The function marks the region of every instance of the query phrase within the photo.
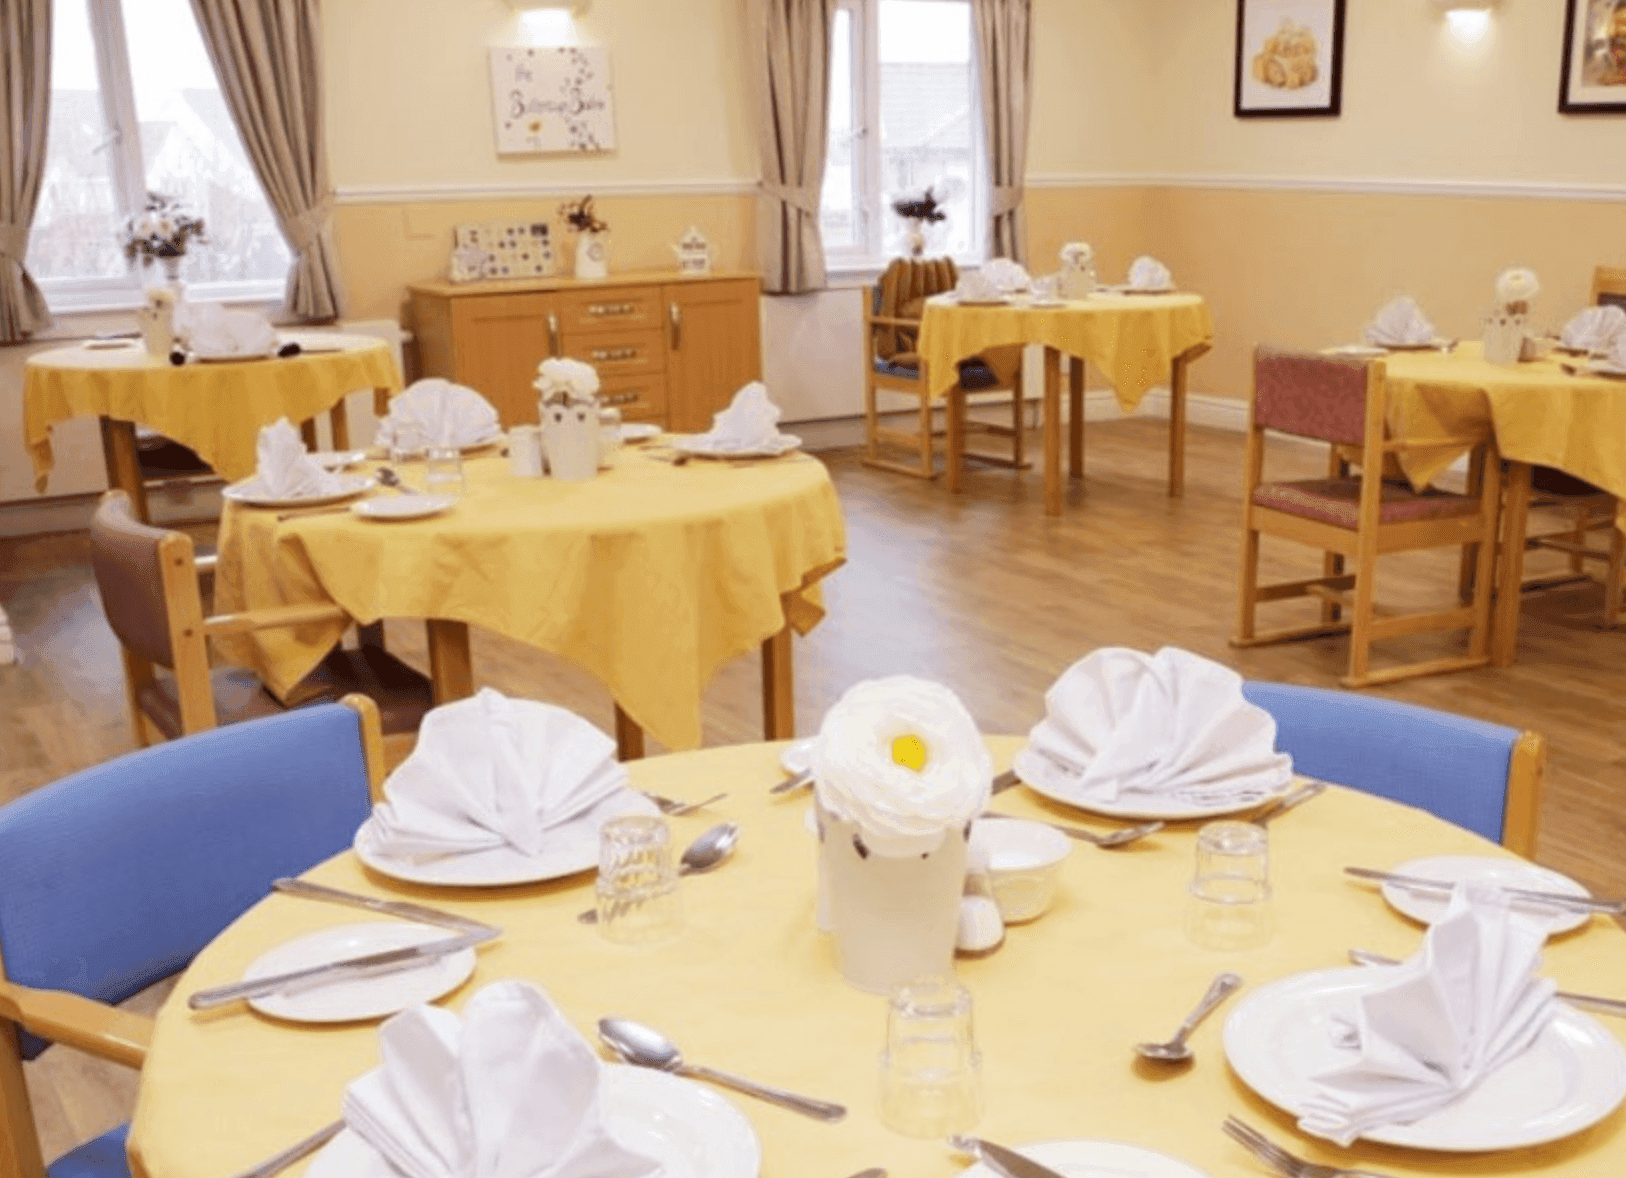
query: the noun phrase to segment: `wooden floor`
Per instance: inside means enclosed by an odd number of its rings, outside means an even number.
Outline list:
[[[1337,638],[1238,652],[1226,645],[1233,623],[1241,435],[1199,428],[1190,430],[1186,496],[1174,501],[1164,495],[1164,425],[1133,419],[1089,426],[1086,481],[1071,485],[1062,517],[1043,516],[1041,473],[973,469],[961,497],[949,498],[943,486],[864,468],[853,451],[825,453],[849,522],[849,563],[826,582],[827,620],[796,647],[798,731],[811,732],[831,702],[856,680],[901,672],[937,679],[957,691],[986,732],[1025,732],[1042,714],[1045,688],[1072,662],[1101,645],[1180,646],[1234,666],[1246,676],[1334,687],[1347,655]],[[1528,597],[1516,666],[1407,682],[1376,693],[1544,733],[1551,748],[1538,859],[1609,894],[1626,894],[1626,804],[1626,631],[1601,631],[1595,623],[1602,591],[1587,585]],[[0,605],[10,614],[22,662],[0,669],[0,801],[131,748],[115,645],[103,622],[82,535],[0,540]],[[134,1083],[57,1049],[32,1066],[48,1156],[128,1115]],[[540,653],[477,631],[474,646],[477,680],[503,690],[563,704],[610,729],[609,699],[587,676]],[[760,739],[758,661],[742,657],[727,668],[705,695],[705,740],[710,745]],[[1388,557],[1380,567],[1379,597],[1404,605],[1450,602],[1457,567],[1454,555]],[[1265,549],[1272,574],[1313,575],[1320,565],[1300,549]],[[1317,475],[1322,459],[1297,447],[1282,446],[1266,471]],[[422,627],[391,622],[390,644],[422,665]],[[1411,639],[1410,650],[1451,648],[1456,638]]]

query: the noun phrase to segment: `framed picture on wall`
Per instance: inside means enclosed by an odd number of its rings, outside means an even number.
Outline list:
[[[1234,102],[1235,117],[1294,117],[1337,116],[1340,112],[1344,0],[1238,0]]]
[[[1559,99],[1559,112],[1573,114],[1604,113],[1626,113],[1626,0],[1564,0],[1566,12]]]

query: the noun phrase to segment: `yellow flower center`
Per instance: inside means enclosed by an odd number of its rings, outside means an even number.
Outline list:
[[[918,773],[924,770],[928,760],[927,745],[916,735],[904,735],[894,739],[891,746],[891,755],[894,762]]]

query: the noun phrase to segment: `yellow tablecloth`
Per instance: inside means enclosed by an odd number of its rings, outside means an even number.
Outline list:
[[[940,298],[926,301],[919,348],[926,365],[931,396],[943,397],[957,380],[956,362],[980,354],[1007,383],[1013,377],[1023,345],[1038,344],[1093,362],[1115,388],[1120,407],[1131,412],[1150,388],[1168,379],[1173,360],[1192,348],[1213,341],[1213,324],[1206,304],[1199,295],[1184,293],[1165,295],[1098,295],[1052,307],[1021,305],[971,306]]]
[[[243,479],[256,469],[255,447],[260,428],[284,416],[297,423],[314,417],[357,389],[399,391],[402,379],[386,343],[373,337],[324,333],[283,333],[284,339],[343,350],[240,362],[170,364],[167,359],[150,357],[141,346],[101,349],[77,345],[34,354],[25,362],[24,429],[34,468],[36,489],[43,493],[54,461],[50,433],[53,423],[78,416],[92,415],[143,424],[188,447],[228,480]]]
[[[1626,502],[1626,381],[1591,375],[1569,375],[1562,365],[1585,367],[1585,361],[1559,356],[1509,367],[1485,362],[1479,342],[1469,340],[1448,354],[1433,350],[1391,353],[1386,359],[1391,434],[1421,441],[1493,429],[1503,458],[1554,467],[1602,487]],[[1459,447],[1411,453],[1401,463],[1412,481],[1421,487],[1440,475],[1462,452]]]
[[[1390,910],[1372,887],[1343,876],[1341,864],[1387,866],[1431,854],[1503,854],[1485,841],[1420,812],[1351,791],[1334,788],[1270,827],[1277,936],[1262,949],[1230,954],[1192,948],[1181,930],[1196,824],[1179,824],[1125,850],[1073,849],[1054,908],[1035,923],[1012,927],[997,953],[956,966],[974,996],[987,1099],[979,1131],[1000,1142],[1099,1137],[1136,1143],[1180,1156],[1216,1178],[1259,1178],[1264,1170],[1220,1132],[1224,1115],[1235,1113],[1305,1154],[1402,1176],[1514,1174],[1596,1178],[1626,1172],[1626,1115],[1618,1110],[1591,1130],[1554,1144],[1494,1155],[1431,1154],[1363,1144],[1344,1152],[1299,1135],[1291,1118],[1256,1097],[1229,1073],[1220,1044],[1224,1010],[1194,1034],[1195,1065],[1164,1071],[1135,1060],[1133,1042],[1169,1036],[1218,970],[1235,969],[1253,988],[1301,971],[1340,967],[1352,945],[1402,957],[1419,943],[1420,928]],[[884,999],[853,990],[839,978],[830,941],[814,929],[815,845],[803,824],[810,796],[770,797],[779,745],[742,745],[630,763],[635,786],[693,800],[727,789],[726,802],[672,822],[680,844],[726,817],[743,827],[737,856],[720,870],[683,881],[686,928],[672,943],[638,949],[611,945],[574,917],[592,902],[591,874],[526,887],[452,891],[406,886],[372,874],[346,853],[312,871],[311,878],[340,887],[421,900],[503,926],[504,937],[481,951],[473,978],[445,1001],[454,1008],[489,980],[521,976],[539,983],[586,1036],[600,1016],[622,1014],[666,1031],[692,1059],[850,1106],[846,1120],[826,1125],[743,1096],[731,1096],[762,1137],[762,1178],[837,1178],[868,1166],[886,1166],[893,1178],[950,1178],[964,1166],[941,1142],[907,1139],[883,1128],[878,1114],[877,1059],[884,1033]],[[278,895],[259,904],[197,958],[159,1017],[130,1140],[137,1173],[156,1178],[213,1178],[238,1172],[337,1117],[344,1084],[378,1062],[374,1026],[309,1027],[275,1022],[238,1007],[197,1015],[183,1005],[186,993],[236,979],[259,953],[294,936],[360,919],[368,914]],[[1565,989],[1619,994],[1626,974],[1626,934],[1601,916],[1584,929],[1548,944],[1545,970]],[[1001,813],[1062,814],[1061,809],[1019,789],[995,799]],[[993,738],[996,768],[1006,765],[1022,740]],[[1626,1021],[1605,1019],[1613,1034],[1626,1037]]]
[[[669,748],[693,748],[701,742],[699,695],[721,665],[790,625],[805,633],[823,616],[816,581],[845,560],[845,527],[839,503],[823,463],[803,453],[756,464],[695,461],[679,468],[630,447],[617,452],[615,468],[581,484],[514,477],[495,453],[465,462],[468,493],[450,513],[416,522],[369,522],[343,512],[279,520],[279,511],[227,504],[220,531],[216,610],[332,600],[363,624],[387,617],[439,618],[479,625],[568,659],[599,679],[633,720]],[[294,686],[339,638],[341,626],[316,626],[221,639],[217,647],[227,658],[252,668],[280,695]],[[399,471],[409,484],[422,480],[422,467],[408,464]]]

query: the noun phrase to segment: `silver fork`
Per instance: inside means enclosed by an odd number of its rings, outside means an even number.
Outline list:
[[[685,803],[646,791],[639,791],[657,806],[663,814],[670,816],[682,816],[720,801],[728,796],[726,792],[715,795],[702,801]]]
[[[1128,845],[1162,829],[1165,824],[1161,821],[1152,821],[1102,834],[1097,833],[1082,827],[1040,819],[1032,819],[1057,830],[1071,838],[1091,843],[1098,847],[1110,849]],[[993,818],[1015,818],[1015,815],[1001,814],[990,811],[983,816]]]
[[[1286,1178],[1390,1178],[1372,1171],[1331,1166],[1307,1161],[1285,1150],[1234,1116],[1228,1116],[1223,1127],[1225,1132],[1257,1157]]]

